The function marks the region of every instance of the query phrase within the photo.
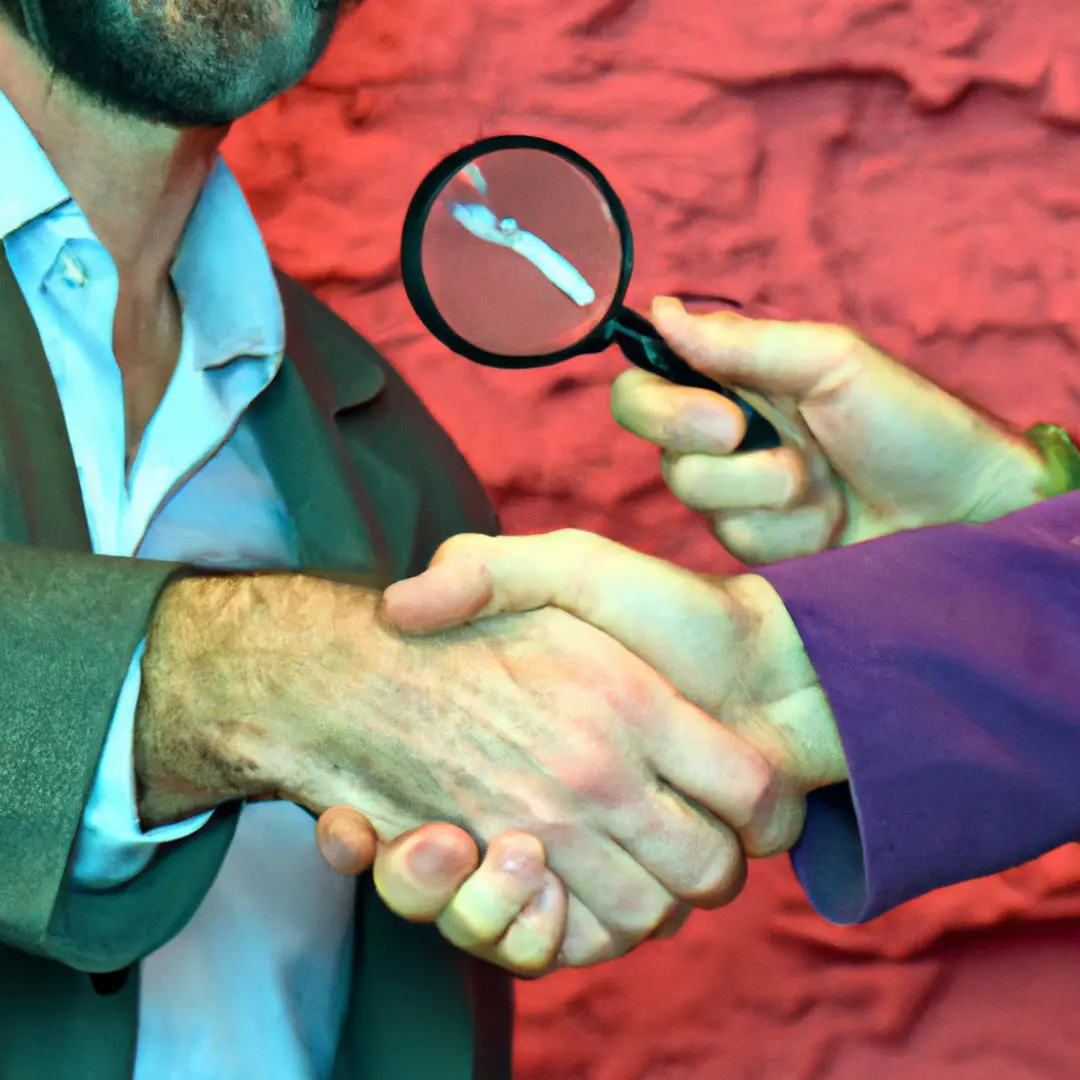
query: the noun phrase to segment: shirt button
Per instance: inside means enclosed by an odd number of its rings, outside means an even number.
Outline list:
[[[87,283],[88,275],[83,265],[77,258],[65,253],[61,258],[61,274],[66,284],[74,288],[81,288]]]

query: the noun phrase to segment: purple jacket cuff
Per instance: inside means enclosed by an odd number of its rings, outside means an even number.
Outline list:
[[[850,784],[812,794],[805,833],[793,853],[794,867],[813,905],[825,918],[840,924],[863,922],[934,888],[1002,871],[1080,837],[1080,493],[1073,493],[982,526],[947,526],[906,533],[779,564],[760,571],[784,599],[834,711],[849,766]]]

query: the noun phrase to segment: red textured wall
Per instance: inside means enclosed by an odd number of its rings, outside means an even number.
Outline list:
[[[479,136],[519,130],[568,141],[605,169],[630,209],[640,254],[630,301],[644,305],[653,293],[684,290],[733,293],[786,315],[847,321],[943,383],[1022,423],[1052,417],[1080,427],[1080,12],[1072,0],[368,0],[348,21],[324,63],[307,84],[238,128],[228,147],[277,258],[385,349],[460,443],[492,490],[513,532],[576,524],[703,569],[729,566],[704,529],[664,493],[654,452],[618,430],[607,415],[607,388],[621,361],[608,355],[553,372],[502,374],[466,365],[429,339],[408,309],[395,267],[400,221],[415,184],[440,156]],[[524,1080],[910,1080],[1018,1080],[1080,1077],[1080,858],[1072,847],[1008,876],[944,892],[864,929],[834,931],[809,914],[785,862],[756,866],[746,895],[728,911],[694,917],[684,936],[594,972],[568,973],[522,989],[519,1070]]]

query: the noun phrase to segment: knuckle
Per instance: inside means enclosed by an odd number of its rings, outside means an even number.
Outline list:
[[[459,558],[475,554],[485,542],[491,542],[493,538],[477,534],[462,533],[450,537],[443,541],[436,551],[431,561],[434,564],[441,561],[453,558]]]
[[[669,488],[678,500],[691,509],[702,511],[717,508],[716,493],[711,490],[712,485],[708,483],[707,461],[702,459],[699,455],[686,455],[671,463],[667,479]]]
[[[831,347],[830,351],[835,355],[841,355],[861,346],[864,342],[862,337],[852,328],[846,325],[838,323],[823,323],[818,325],[818,330],[825,342]]]
[[[776,807],[781,792],[782,782],[778,772],[766,758],[758,753],[746,758],[740,768],[740,787],[742,795],[743,819],[737,824],[740,829],[748,827],[769,816]]]
[[[602,809],[611,809],[622,806],[626,802],[627,796],[625,785],[619,782],[618,771],[610,767],[608,756],[596,750],[589,750],[581,753],[565,755],[557,768],[558,774],[568,789],[583,803]]]
[[[612,935],[605,935],[603,939],[599,939],[570,943],[564,947],[562,959],[564,966],[572,968],[591,967],[619,958],[626,951],[617,943]]]
[[[546,863],[543,845],[536,837],[517,832],[505,834],[494,841],[489,849],[492,867],[490,871],[492,889],[500,896],[511,902],[521,903],[528,899],[541,885],[546,869]]]
[[[859,357],[864,357],[870,347],[865,338],[851,327],[840,325],[831,325],[826,328],[828,336],[829,350],[838,361],[845,362],[857,361]]]
[[[788,509],[800,502],[805,493],[807,485],[807,474],[804,460],[801,454],[787,447],[777,452],[775,463],[777,467],[776,494],[776,509]]]
[[[641,879],[622,881],[614,880],[609,883],[601,916],[605,930],[621,956],[650,937],[669,918],[680,899],[655,883],[646,884]]]
[[[535,777],[521,779],[511,799],[497,816],[497,828],[507,828],[534,836],[546,853],[555,852],[579,839],[591,826],[593,807],[583,802],[571,788],[562,761],[545,759],[543,766],[546,776],[543,780]]]
[[[551,757],[546,767],[553,780],[570,796],[558,804],[564,814],[562,820],[575,820],[595,810],[607,810],[635,805],[643,799],[645,783],[641,765],[630,761],[610,740],[597,733],[589,734],[584,731],[589,722],[584,717],[579,724],[568,727],[568,731],[575,731]],[[597,708],[622,717],[627,723],[637,713],[630,692],[622,693],[616,690],[608,701],[594,700]]]
[[[684,390],[682,400],[672,401],[671,406],[655,417],[654,430],[650,440],[669,453],[686,454],[697,452],[705,445],[711,446],[715,440],[707,430],[703,430],[701,421],[695,422],[687,407],[693,395],[709,396],[709,392]],[[714,408],[713,403],[709,402],[709,407]]]
[[[498,940],[501,934],[484,925],[467,907],[455,901],[444,912],[436,922],[441,933],[450,943],[463,950],[471,952],[488,947]]]
[[[569,967],[591,966],[617,957],[621,950],[612,932],[593,912],[576,900],[571,899],[559,959],[560,966]]]
[[[570,527],[557,530],[552,534],[552,538],[560,550],[565,550],[568,555],[574,555],[578,556],[591,554],[603,546],[602,538],[585,530]]]
[[[695,887],[683,898],[698,908],[709,910],[723,906],[732,901],[740,892],[745,882],[747,869],[745,857],[738,841],[732,834],[718,834],[717,841]]]

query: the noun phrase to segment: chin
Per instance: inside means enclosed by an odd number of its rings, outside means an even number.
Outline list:
[[[112,110],[132,117],[178,127],[225,126],[258,108],[303,78],[322,55],[343,6],[340,0],[40,0],[46,34],[43,50],[57,74]]]

